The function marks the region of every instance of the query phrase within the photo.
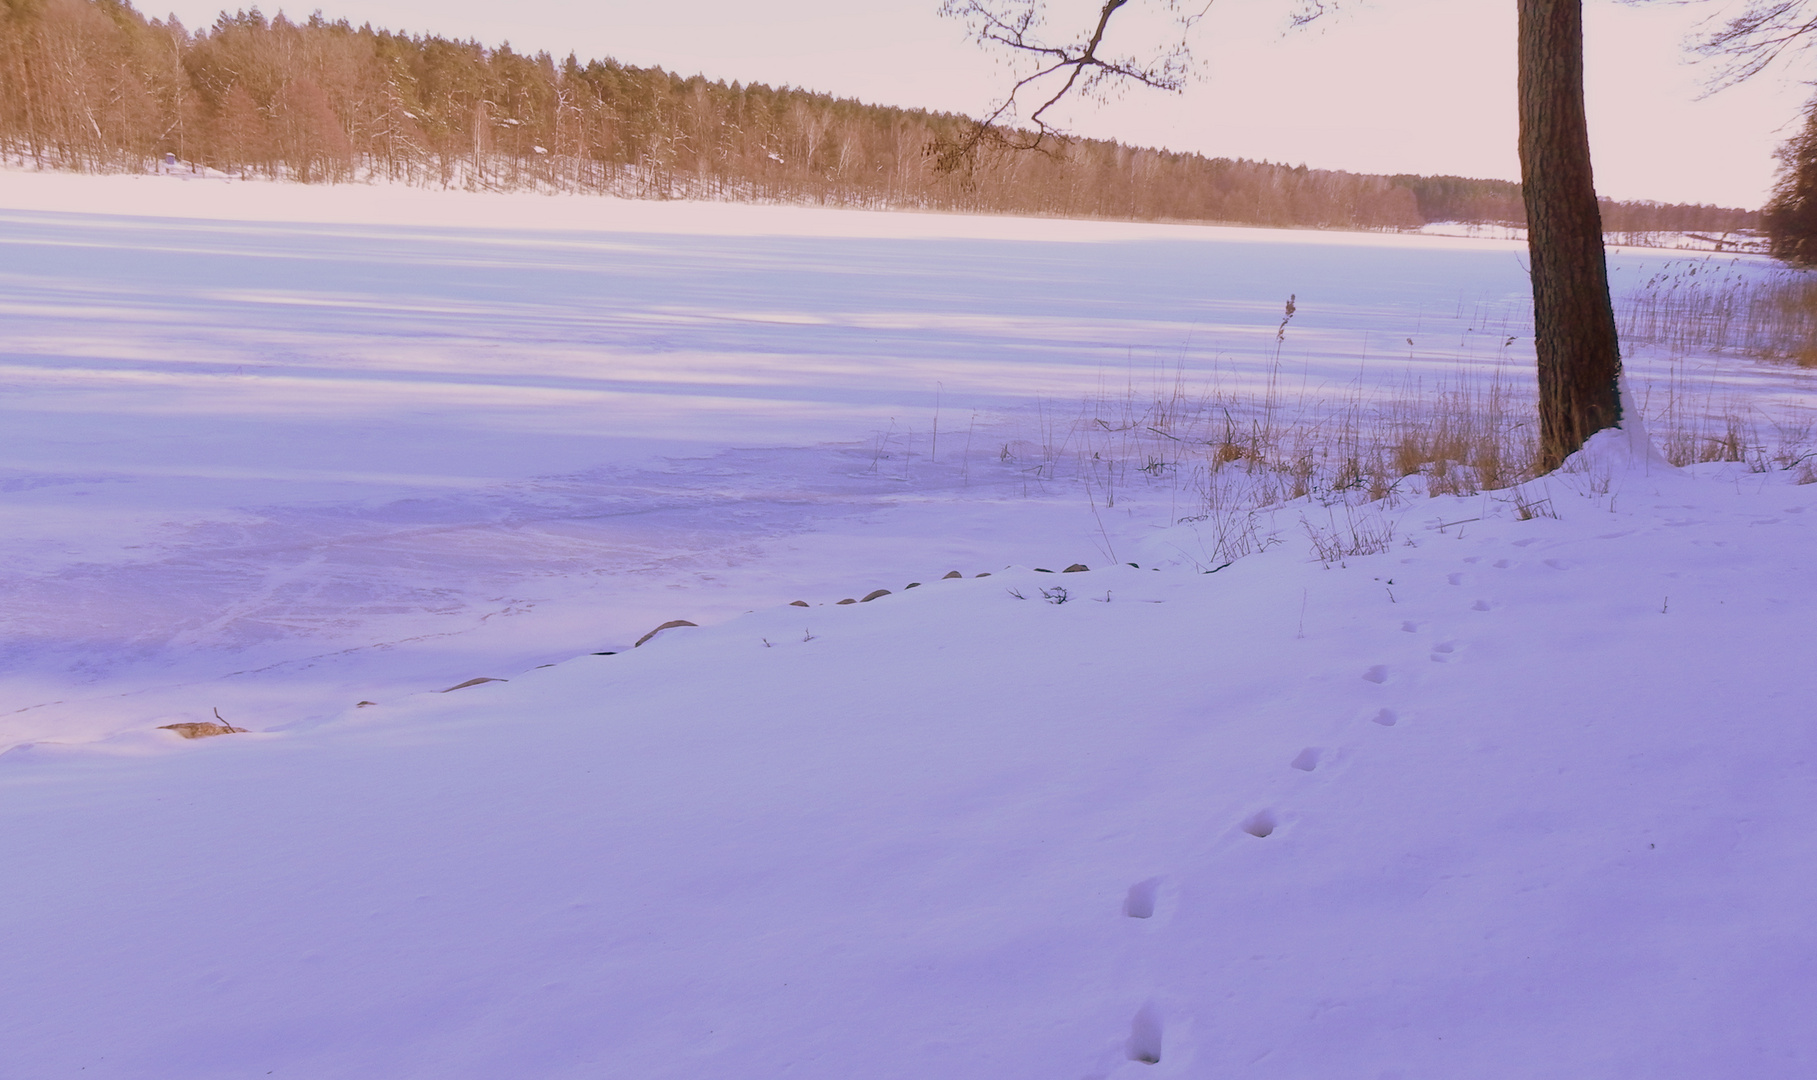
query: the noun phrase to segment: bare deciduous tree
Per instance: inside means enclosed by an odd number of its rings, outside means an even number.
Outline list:
[[[1718,88],[1741,82],[1764,71],[1782,59],[1807,52],[1817,41],[1817,3],[1812,0],[1749,0],[1739,14],[1714,20],[1692,46],[1696,52],[1721,62],[1714,84]],[[1762,216],[1773,256],[1799,266],[1817,266],[1817,101],[1808,102],[1800,129],[1779,149],[1780,175]]]

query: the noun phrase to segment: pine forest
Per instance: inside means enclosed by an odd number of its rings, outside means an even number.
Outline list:
[[[1110,141],[1077,140],[1042,154],[989,143],[957,169],[945,149],[966,134],[972,121],[962,115],[874,105],[786,87],[720,82],[600,59],[585,61],[312,18],[303,23],[242,10],[195,32],[172,20],[148,19],[123,0],[0,0],[0,152],[15,163],[92,172],[142,171],[163,160],[245,176],[319,183],[378,181],[481,190],[561,190],[646,198],[687,198],[1325,228],[1412,229],[1436,221],[1520,225],[1524,218],[1518,185],[1505,181],[1361,174],[1131,147]],[[1715,207],[1604,201],[1604,223],[1610,234],[1738,230],[1756,226],[1756,212]]]

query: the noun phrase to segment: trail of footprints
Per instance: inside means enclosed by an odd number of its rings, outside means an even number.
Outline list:
[[[1129,1061],[1156,1065],[1162,1060],[1164,1037],[1163,1017],[1152,998],[1139,1007],[1130,1023],[1130,1032],[1123,1045]],[[1126,918],[1146,920],[1154,918],[1163,878],[1155,876],[1130,886],[1121,911]],[[1282,825],[1275,809],[1262,808],[1242,819],[1237,827],[1240,832],[1258,840],[1270,838]],[[1328,753],[1323,747],[1305,747],[1287,763],[1289,768],[1304,773],[1315,773],[1325,761]],[[1453,637],[1433,642],[1428,653],[1432,662],[1449,663],[1461,654],[1465,643]],[[1382,687],[1393,681],[1393,671],[1388,664],[1376,664],[1361,673],[1362,680]],[[1366,714],[1369,721],[1382,727],[1395,728],[1402,716],[1393,708],[1384,706]],[[1448,573],[1445,580],[1451,587],[1474,584],[1470,571]],[[1496,610],[1493,601],[1477,598],[1468,608],[1475,613]],[[1409,634],[1420,634],[1425,625],[1415,619],[1401,622],[1400,629]],[[1544,564],[1554,570],[1569,570],[1572,565],[1562,560],[1548,559]],[[1507,570],[1519,564],[1502,558],[1491,565],[1494,569]],[[1478,559],[1474,557],[1464,560],[1473,564]]]

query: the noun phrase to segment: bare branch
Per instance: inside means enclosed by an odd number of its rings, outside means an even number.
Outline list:
[[[934,149],[938,165],[947,172],[965,166],[978,148],[988,143],[1047,152],[1049,144],[1065,144],[1069,137],[1049,120],[1049,112],[1070,96],[1099,94],[1108,86],[1130,83],[1171,92],[1183,91],[1193,67],[1186,36],[1209,9],[1211,0],[1182,9],[1183,0],[1162,0],[1175,14],[1181,33],[1177,42],[1146,59],[1108,54],[1104,43],[1112,18],[1132,0],[1104,0],[1091,31],[1073,40],[1050,40],[1042,35],[1042,0],[944,0],[941,14],[964,21],[978,43],[1037,60],[1036,68],[1016,81],[1002,101],[958,141]],[[1004,125],[1019,121],[1033,130],[1004,130]],[[1020,110],[1026,98],[1035,102],[1024,117]]]
[[[1330,0],[1329,6],[1326,0],[1301,0],[1300,7],[1290,18],[1291,27],[1298,27],[1306,25],[1327,14],[1337,4],[1337,0]]]
[[[1718,71],[1710,83],[1712,91],[1732,86],[1758,75],[1781,60],[1817,45],[1817,4],[1810,0],[1748,0],[1740,14],[1722,18],[1720,14],[1710,17],[1688,44],[1689,49],[1704,59],[1719,62]],[[1668,0],[1674,4],[1703,3],[1709,0]],[[1657,0],[1623,0],[1634,6]]]

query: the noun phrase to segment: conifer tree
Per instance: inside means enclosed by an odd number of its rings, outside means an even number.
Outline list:
[[[1779,150],[1780,176],[1772,197],[1762,214],[1762,224],[1768,235],[1771,254],[1798,267],[1817,266],[1817,101],[1807,108],[1802,128]]]

